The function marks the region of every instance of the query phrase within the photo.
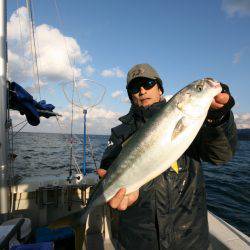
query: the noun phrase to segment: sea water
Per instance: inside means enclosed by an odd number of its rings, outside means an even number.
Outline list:
[[[206,182],[208,209],[215,214],[244,233],[250,236],[250,141],[239,141],[237,150],[233,159],[225,165],[215,166],[204,163],[203,166]],[[13,169],[16,182],[26,177],[50,175],[57,175],[69,173],[70,165],[70,149],[72,144],[73,156],[79,168],[82,168],[83,150],[82,135],[75,135],[72,141],[70,135],[60,134],[30,133],[18,133],[14,138],[13,144],[14,148],[13,153],[17,154]],[[108,136],[98,135],[91,135],[87,141],[87,150],[86,159],[87,171],[90,172],[99,167],[102,155],[107,145]],[[72,171],[75,171],[75,167],[73,167]]]

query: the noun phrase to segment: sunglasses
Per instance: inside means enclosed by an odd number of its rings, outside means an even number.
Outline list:
[[[138,80],[137,78],[137,80],[130,83],[127,89],[128,89],[128,90],[131,94],[135,94],[139,92],[142,86],[145,90],[148,90],[155,86],[156,83],[158,83],[154,80],[148,79],[144,79]]]

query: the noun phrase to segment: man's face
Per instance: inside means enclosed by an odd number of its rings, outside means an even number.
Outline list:
[[[161,99],[162,92],[158,86],[158,84],[155,84],[152,88],[148,89],[143,88],[143,86],[141,86],[138,92],[134,94],[132,94],[132,100],[135,105],[141,106],[145,107],[150,106],[155,103],[159,102]]]

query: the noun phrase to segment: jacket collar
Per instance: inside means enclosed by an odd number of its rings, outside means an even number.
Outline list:
[[[140,107],[136,105],[132,104],[130,109],[129,113],[119,118],[119,120],[123,123],[127,124],[131,124],[134,123],[135,120],[141,120],[145,122],[145,121],[153,115],[156,111],[161,109],[166,103],[166,101],[167,100],[163,99],[159,102],[155,103],[152,105],[148,107]]]

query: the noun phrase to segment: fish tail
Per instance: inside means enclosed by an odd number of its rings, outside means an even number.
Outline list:
[[[63,228],[68,227],[77,228],[75,227],[83,226],[86,222],[88,216],[90,212],[90,208],[88,206],[79,211],[68,215],[64,217],[58,219],[49,224],[48,228],[53,229]]]

